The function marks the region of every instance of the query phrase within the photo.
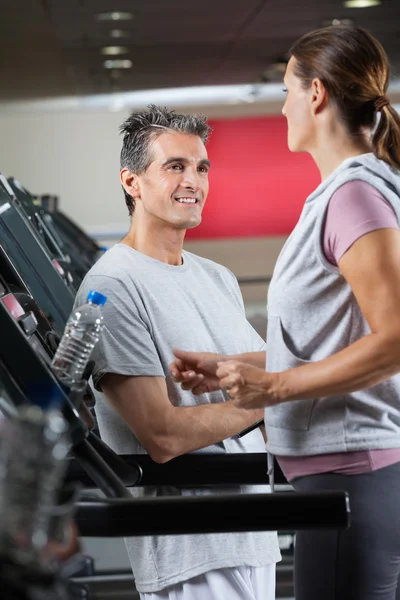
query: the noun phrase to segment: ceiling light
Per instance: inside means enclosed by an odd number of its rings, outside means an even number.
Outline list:
[[[343,2],[343,6],[347,8],[365,8],[370,7],[377,6],[381,4],[381,0],[346,0]]]
[[[130,37],[130,32],[125,31],[118,29],[112,29],[110,32],[110,37],[115,38],[113,39],[128,38]]]
[[[100,51],[102,55],[111,56],[117,56],[119,55],[128,53],[128,48],[123,46],[104,46],[106,47],[102,47]]]
[[[108,12],[98,13],[96,16],[97,20],[104,21],[122,21],[129,20],[133,18],[133,14],[129,12],[123,12],[116,11],[112,12]]]
[[[108,69],[128,69],[132,67],[132,61],[128,59],[113,59],[111,60],[107,60],[103,63],[105,68]]]
[[[326,27],[330,26],[347,25],[351,25],[355,24],[353,19],[345,18],[336,18],[334,19],[330,19],[323,21],[323,26]]]

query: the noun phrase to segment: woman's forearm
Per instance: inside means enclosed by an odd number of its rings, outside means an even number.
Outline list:
[[[400,335],[391,336],[375,333],[371,333],[339,352],[326,359],[274,374],[270,383],[275,388],[274,392],[277,402],[299,399],[308,399],[332,396],[348,393],[364,388],[371,387],[400,372]],[[268,388],[268,374],[266,374],[266,383]]]

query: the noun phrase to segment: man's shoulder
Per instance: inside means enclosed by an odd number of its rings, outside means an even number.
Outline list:
[[[129,249],[122,244],[116,244],[106,251],[91,268],[86,275],[88,277],[97,276],[112,277],[117,278],[123,277],[127,270],[128,264],[130,268],[134,263],[133,257],[128,253]]]
[[[91,289],[95,289],[107,296],[112,292],[116,296],[127,293],[127,287],[132,292],[132,274],[134,270],[134,261],[121,244],[114,246],[105,252],[86,274],[80,286],[76,297],[75,304],[86,299],[87,294]]]
[[[193,253],[185,250],[185,254],[191,261],[195,265],[201,268],[210,273],[214,273],[227,276],[232,277],[236,279],[233,273],[225,266],[210,259]]]
[[[141,286],[148,273],[147,265],[144,265],[139,254],[133,251],[127,246],[123,244],[116,244],[105,253],[91,268],[87,273],[84,280],[86,282],[103,282],[105,286],[110,285],[115,285],[129,289],[133,289]]]

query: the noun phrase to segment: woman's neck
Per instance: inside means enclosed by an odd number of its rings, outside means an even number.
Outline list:
[[[348,134],[344,131],[342,127],[336,124],[328,129],[326,132],[321,132],[315,146],[310,152],[320,172],[322,181],[338,168],[343,161],[352,157],[371,152],[372,149],[368,133],[363,133],[355,138],[350,138]]]

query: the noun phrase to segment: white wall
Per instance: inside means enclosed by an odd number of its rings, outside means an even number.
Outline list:
[[[0,116],[0,172],[7,176],[15,176],[31,193],[49,193],[59,195],[63,211],[85,227],[130,227],[123,195],[119,182],[119,156],[121,144],[118,128],[128,114],[121,112],[83,112],[77,113],[62,113],[27,115],[14,115]]]

